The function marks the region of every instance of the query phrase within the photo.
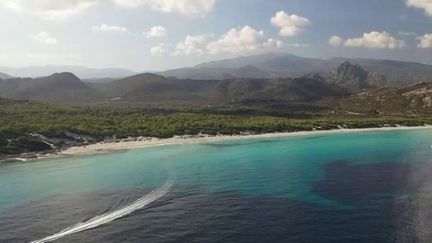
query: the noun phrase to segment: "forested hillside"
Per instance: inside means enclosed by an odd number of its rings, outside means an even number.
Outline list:
[[[314,117],[306,119],[263,116],[239,115],[225,115],[211,114],[204,112],[187,112],[159,110],[148,110],[140,108],[127,108],[115,109],[107,107],[81,107],[63,106],[33,102],[0,99],[0,156],[13,155],[29,152],[46,151],[54,151],[68,146],[85,144],[108,139],[135,137],[139,136],[165,138],[177,135],[186,135],[207,134],[211,135],[222,134],[228,135],[246,133],[258,133],[305,131],[311,130],[336,129],[341,127],[352,128],[359,128],[400,125],[412,126],[417,125],[432,124],[432,117],[372,117],[364,116],[360,117],[338,116]]]

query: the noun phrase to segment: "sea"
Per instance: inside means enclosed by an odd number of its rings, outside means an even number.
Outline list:
[[[432,128],[411,130],[375,131],[317,134],[271,138],[254,138],[196,144],[170,145],[87,156],[53,157],[35,161],[0,164],[0,242],[151,242],[288,242],[337,243],[344,242],[391,243],[432,242]]]

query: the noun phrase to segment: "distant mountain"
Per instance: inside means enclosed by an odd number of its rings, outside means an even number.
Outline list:
[[[0,79],[10,79],[15,78],[5,73],[1,73],[0,71]]]
[[[52,102],[82,102],[95,100],[99,96],[97,92],[92,89],[85,84],[77,77],[71,73],[56,73],[47,77],[35,78],[36,79],[26,78],[24,79],[18,78],[6,80],[0,80],[0,97],[25,100],[49,101]]]
[[[335,71],[331,71],[327,78],[329,82],[341,87],[345,88],[351,92],[355,92],[374,87],[384,87],[387,83],[387,79],[383,76],[376,73],[369,72],[364,69],[359,65],[355,65],[345,60]]]
[[[113,78],[115,79],[127,77],[135,74],[134,72],[126,69],[112,68],[90,68],[79,66],[38,66],[36,67],[0,67],[0,72],[4,72],[17,77],[27,78],[30,77],[32,78],[43,77],[50,75],[53,73],[68,72],[73,73],[77,76],[82,79],[90,79]]]
[[[108,84],[91,85],[97,90],[113,100],[142,101],[152,101],[156,102],[163,101],[170,101],[187,100],[191,101],[202,100],[206,97],[201,93],[215,82],[210,81],[192,80],[184,80],[168,78],[158,75],[149,73],[145,73],[114,81]]]
[[[176,70],[196,77],[208,74],[221,79],[201,79],[166,77],[158,74],[145,73],[118,79],[94,79],[92,83],[84,82],[72,73],[56,73],[47,77],[0,79],[0,97],[15,99],[22,99],[53,102],[95,103],[114,104],[120,102],[124,104],[148,104],[165,107],[181,104],[190,109],[198,107],[227,107],[237,109],[260,109],[266,112],[274,112],[278,114],[290,114],[295,109],[301,112],[308,109],[333,108],[355,113],[368,114],[372,113],[389,114],[417,114],[432,111],[432,83],[411,84],[414,80],[399,80],[392,77],[389,72],[397,76],[400,71],[392,70],[398,67],[407,72],[415,70],[426,76],[429,66],[420,64],[386,61],[355,59],[345,61],[333,59],[325,61],[322,67],[335,67],[324,75],[311,73],[298,77],[279,77],[276,71],[270,71],[250,65],[236,67],[238,60],[247,60],[253,64],[264,65],[256,60],[244,58],[206,64],[195,68]],[[265,65],[269,65],[274,60],[295,60],[303,66],[308,59],[273,54],[265,56]],[[357,62],[363,62],[369,69],[365,68]],[[309,61],[318,67],[319,62]],[[278,65],[273,70],[283,67]],[[403,77],[410,76],[405,73]],[[218,72],[222,70],[230,72]]]
[[[290,103],[313,102],[318,101],[324,98],[333,97],[338,97],[344,94],[343,90],[326,82],[324,79],[320,78],[300,77],[301,78],[267,79],[236,79],[221,81],[211,88],[210,97],[217,97],[221,101],[231,103],[235,103],[286,102]]]
[[[216,79],[218,80],[230,78],[266,78],[289,77],[300,77],[311,72],[326,73],[328,69],[323,69],[325,62],[325,60],[300,57],[288,54],[274,53],[260,55],[248,56],[205,63],[193,67],[164,71],[158,74],[168,77],[174,77],[188,79]]]
[[[307,76],[299,78],[231,78],[223,80],[202,80],[167,78],[157,74],[147,73],[136,75],[106,83],[85,83],[72,73],[56,73],[47,77],[35,78],[18,78],[6,80],[0,80],[0,97],[24,100],[30,100],[54,102],[74,102],[78,103],[87,102],[93,103],[108,102],[138,102],[164,104],[179,102],[185,102],[191,104],[257,104],[263,102],[270,105],[274,102],[291,103],[314,102],[330,97],[338,97],[344,94],[343,89],[329,83],[323,78],[319,76]],[[246,71],[255,70],[253,67],[248,66],[238,69]]]
[[[251,65],[247,65],[243,66],[234,68],[214,67],[187,68],[170,70],[163,72],[157,73],[166,77],[175,77],[181,79],[211,80],[221,80],[233,78],[270,78],[274,76],[268,72]]]
[[[412,85],[419,82],[432,82],[432,65],[428,65],[417,63],[398,61],[385,60],[365,59],[340,58],[324,59],[306,58],[284,53],[271,53],[267,54],[257,55],[204,63],[190,68],[171,70],[159,73],[164,76],[171,77],[197,79],[222,79],[223,77],[250,78],[260,78],[259,75],[266,78],[289,77],[300,77],[312,73],[317,73],[321,75],[326,75],[330,72],[336,69],[343,63],[347,61],[352,64],[361,66],[366,71],[376,76],[377,86],[401,87],[402,86]],[[237,70],[245,66],[249,66],[249,70],[260,70],[260,75],[256,74],[252,71],[237,72]],[[385,80],[380,79],[385,78]]]
[[[90,84],[101,84],[114,82],[114,81],[118,79],[112,78],[95,78],[93,79],[82,79],[83,82]]]
[[[290,78],[280,79],[234,78],[222,80],[202,80],[167,78],[155,74],[145,73],[112,82],[108,84],[95,84],[90,86],[107,96],[112,102],[119,101],[136,101],[157,103],[158,102],[174,102],[179,101],[192,103],[219,104],[247,104],[264,102],[271,104],[271,102],[314,102],[327,97],[338,97],[344,94],[343,89],[328,83],[324,78],[318,77],[305,77],[292,79]]]
[[[339,65],[341,62],[348,61],[353,64],[359,65],[369,72],[375,73],[379,74],[383,76],[387,79],[385,86],[396,87],[401,87],[406,86],[413,85],[420,82],[432,82],[432,65],[428,65],[424,64],[409,62],[386,60],[364,59],[333,58],[328,61],[332,64],[328,65],[332,67]]]
[[[267,71],[281,74],[285,75],[292,74],[293,76],[298,75],[302,75],[310,72],[310,70],[314,70],[315,72],[324,71],[326,70],[321,70],[321,66],[326,62],[322,59],[306,58],[284,53],[269,53],[259,55],[245,56],[232,59],[228,59],[224,60],[205,63],[196,66],[195,68],[201,68],[205,67],[210,68],[214,67],[225,68],[240,68],[244,66],[253,66],[260,69]]]

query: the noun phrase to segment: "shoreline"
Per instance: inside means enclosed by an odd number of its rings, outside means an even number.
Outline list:
[[[130,150],[172,145],[181,145],[207,143],[239,140],[252,139],[264,139],[273,138],[296,137],[345,133],[389,131],[420,130],[418,129],[432,129],[432,125],[425,125],[423,126],[403,126],[387,127],[365,128],[344,128],[328,130],[299,131],[293,132],[284,132],[257,134],[229,135],[189,135],[177,136],[170,138],[163,138],[141,137],[111,141],[105,141],[97,143],[79,146],[73,146],[65,149],[52,152],[29,153],[19,156],[0,159],[0,163],[25,162],[33,161],[48,158],[75,156],[86,156],[111,153]],[[32,154],[29,158],[28,154]]]
[[[345,133],[384,131],[400,131],[407,130],[432,129],[432,125],[426,125],[424,126],[417,126],[411,127],[407,126],[389,127],[367,128],[346,129],[346,128],[327,130],[304,131],[292,132],[288,132],[242,135],[218,135],[214,136],[206,135],[196,135],[192,136],[186,135],[163,139],[153,138],[144,138],[144,140],[102,142],[83,146],[71,147],[57,153],[56,155],[71,156],[102,154],[119,151],[136,149],[140,149],[159,146],[176,145],[195,144],[217,142],[251,139],[280,138],[293,137]]]

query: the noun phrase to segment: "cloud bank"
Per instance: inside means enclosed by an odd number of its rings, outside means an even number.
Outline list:
[[[208,14],[214,9],[216,0],[114,0],[114,3],[121,7],[129,8],[148,7],[152,9],[160,12],[171,13],[176,13],[184,16],[193,17],[202,17]]]
[[[432,16],[432,0],[407,0],[406,3],[408,7],[410,7],[422,9],[426,12],[425,13],[431,16]]]
[[[338,36],[332,36],[329,40],[329,44],[333,46],[337,46],[354,47],[361,47],[375,49],[400,49],[405,47],[405,42],[396,38],[392,36],[387,32],[383,31],[384,32],[373,31],[368,33],[364,33],[363,36],[355,38],[349,38],[345,40]]]

